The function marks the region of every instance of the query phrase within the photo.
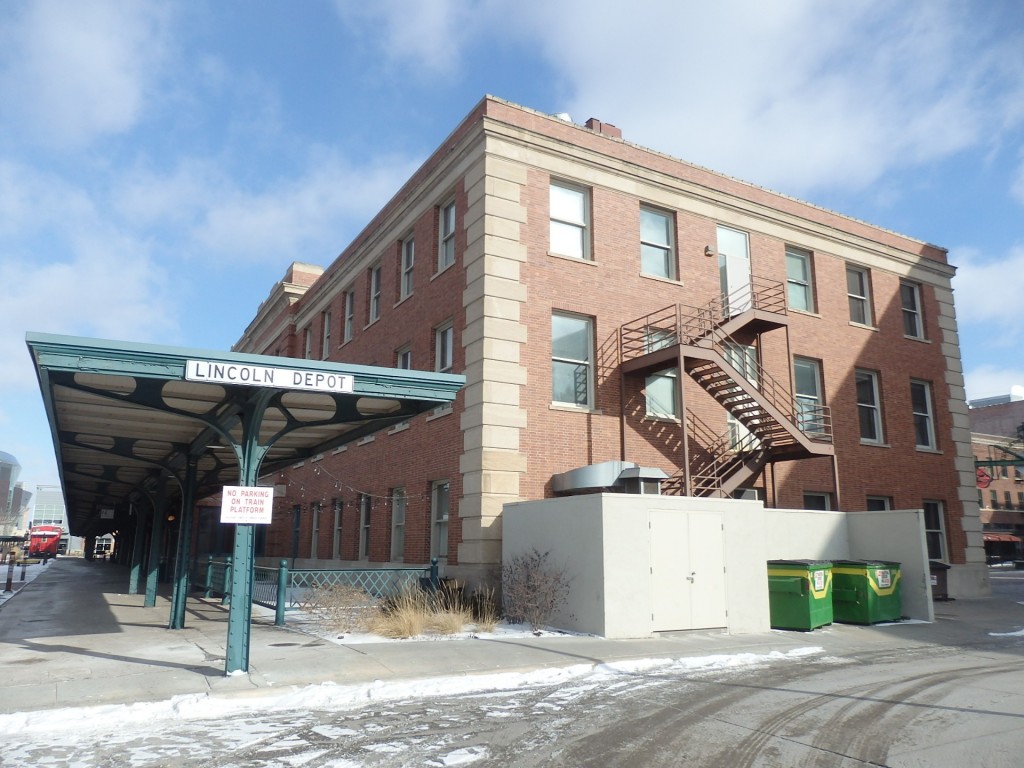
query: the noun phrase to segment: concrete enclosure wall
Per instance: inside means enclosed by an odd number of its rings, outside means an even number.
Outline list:
[[[849,513],[766,509],[757,501],[618,494],[594,494],[505,505],[503,517],[503,562],[535,549],[548,555],[548,562],[571,580],[568,601],[552,618],[552,626],[614,638],[645,637],[657,631],[721,627],[734,634],[768,631],[770,625],[766,561],[776,559],[888,560],[901,563],[903,615],[931,621],[933,614],[922,514],[919,510],[878,513]],[[686,557],[692,546],[696,550],[720,547],[724,574],[709,573],[705,551],[692,561],[705,564],[690,572]],[[679,555],[672,563],[658,557],[657,535],[673,535],[673,548]],[[664,624],[665,606],[674,609],[673,616],[692,616],[692,623]],[[721,540],[711,541],[717,532],[707,526],[710,518],[720,522]],[[703,540],[686,541],[687,531],[702,531]],[[699,527],[692,524],[697,515],[702,519]]]

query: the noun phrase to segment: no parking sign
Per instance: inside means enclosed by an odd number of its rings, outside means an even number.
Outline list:
[[[222,495],[221,516],[221,523],[242,524],[268,524],[272,522],[273,501],[274,487],[256,486],[243,487],[235,486],[224,486]]]

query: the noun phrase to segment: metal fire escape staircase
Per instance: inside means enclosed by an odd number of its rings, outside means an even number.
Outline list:
[[[697,496],[728,496],[758,475],[768,463],[834,455],[830,414],[827,406],[799,400],[757,361],[747,358],[733,334],[757,336],[775,329],[788,329],[784,284],[753,277],[749,289],[718,298],[701,308],[676,304],[628,323],[620,329],[621,364],[623,375],[646,375],[678,365],[731,415],[734,422],[726,433],[718,434],[691,412],[685,414],[684,454],[681,471],[663,484],[663,492]]]

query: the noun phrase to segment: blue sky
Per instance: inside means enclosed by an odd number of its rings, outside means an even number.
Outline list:
[[[969,398],[1005,393],[1024,377],[1024,4],[1014,0],[851,0],[847,2],[735,0],[635,0],[604,10],[591,0],[366,0],[124,2],[6,0],[0,7],[0,448],[20,459],[25,486],[57,482],[52,443],[23,335],[30,330],[228,350],[293,259],[326,265],[486,92],[544,112],[568,112],[577,124],[595,116],[622,128],[625,139],[944,247],[959,270],[954,284]]]

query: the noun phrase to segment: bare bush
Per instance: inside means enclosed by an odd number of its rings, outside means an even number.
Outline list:
[[[377,601],[363,590],[349,585],[332,585],[318,584],[310,588],[305,599],[306,606],[316,623],[331,632],[352,632],[366,629],[370,620],[377,610]]]
[[[502,567],[502,592],[505,615],[511,623],[528,623],[535,632],[546,626],[557,609],[567,601],[569,592],[569,579],[564,570],[550,564],[548,552],[541,553],[535,548],[529,552],[512,558]]]
[[[477,631],[484,632],[493,632],[500,620],[501,614],[496,595],[496,589],[492,586],[488,585],[475,589],[469,600],[469,606]]]

